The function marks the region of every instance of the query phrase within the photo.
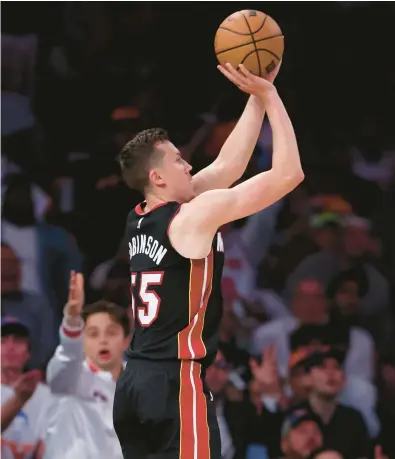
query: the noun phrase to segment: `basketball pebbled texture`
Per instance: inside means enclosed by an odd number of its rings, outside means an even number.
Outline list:
[[[223,65],[229,62],[236,68],[242,63],[249,71],[258,76],[264,77],[276,68],[282,57],[284,49],[284,37],[279,26],[271,17],[264,13],[254,10],[243,10],[232,14],[222,22],[217,31],[214,44],[215,53],[220,64]]]

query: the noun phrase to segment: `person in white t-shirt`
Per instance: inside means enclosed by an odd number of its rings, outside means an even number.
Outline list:
[[[40,370],[23,371],[29,358],[29,331],[26,325],[14,318],[4,317],[1,322],[1,433],[1,458],[6,459],[41,459],[44,451],[42,440],[46,424],[46,414],[52,401],[49,388],[40,382],[43,376]]]
[[[129,343],[130,325],[126,310],[115,304],[102,300],[83,308],[84,300],[83,275],[72,272],[70,281],[69,298],[64,310],[64,317],[60,331],[60,343],[47,368],[47,380],[51,390],[59,397],[56,408],[49,417],[48,428],[45,438],[45,452],[44,459],[122,459],[122,451],[113,426],[112,412],[116,381],[123,370],[123,354]]]

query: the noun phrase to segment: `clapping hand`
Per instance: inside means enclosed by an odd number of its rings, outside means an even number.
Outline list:
[[[38,384],[43,378],[42,372],[38,370],[32,370],[23,374],[22,374],[20,378],[15,382],[13,386],[15,391],[16,396],[24,403],[32,396]]]

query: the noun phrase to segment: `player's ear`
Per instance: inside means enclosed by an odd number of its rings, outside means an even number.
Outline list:
[[[159,169],[155,168],[151,168],[149,172],[149,179],[150,183],[154,185],[154,186],[161,187],[164,185],[164,179],[162,174]]]

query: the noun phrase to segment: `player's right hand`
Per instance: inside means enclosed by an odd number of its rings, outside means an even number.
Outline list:
[[[38,370],[32,370],[25,373],[17,380],[13,386],[16,396],[20,399],[22,403],[25,403],[33,394],[38,384],[43,378],[42,372]]]
[[[82,274],[71,271],[70,277],[68,301],[67,302],[64,309],[64,315],[67,325],[74,326],[80,324],[81,315],[84,303],[84,278]]]
[[[275,93],[276,89],[273,82],[279,70],[280,65],[270,74],[269,74],[267,79],[256,76],[249,72],[243,64],[239,64],[239,72],[230,64],[228,63],[224,66],[218,65],[217,67],[221,72],[227,78],[245,93],[263,98],[271,93]]]

